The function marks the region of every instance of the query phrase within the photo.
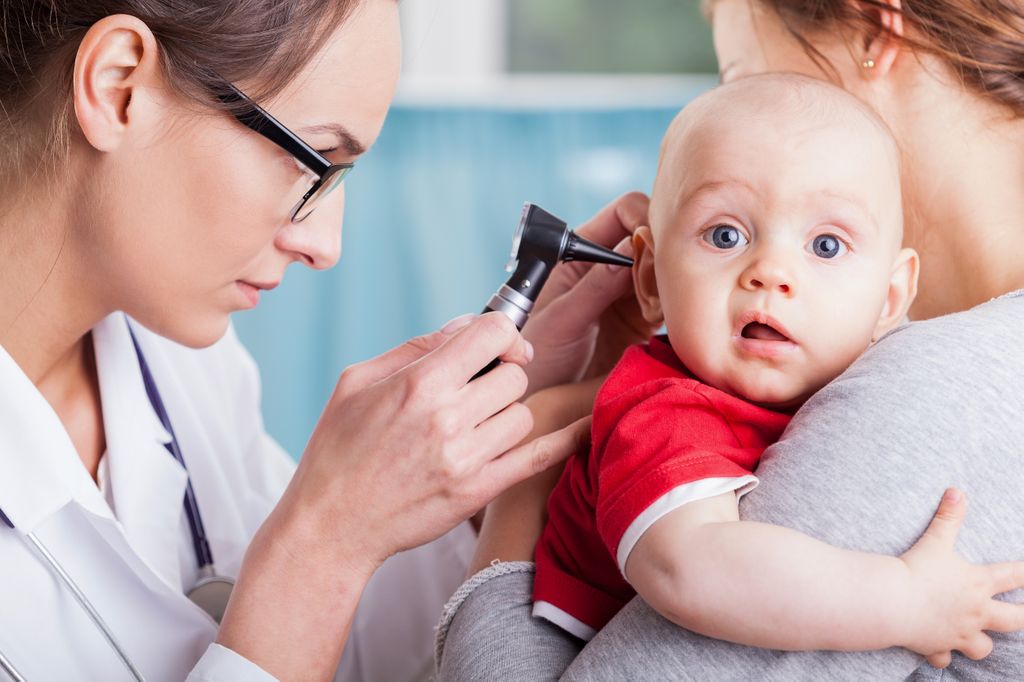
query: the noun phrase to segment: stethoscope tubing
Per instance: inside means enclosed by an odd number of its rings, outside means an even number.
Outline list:
[[[26,682],[26,680],[5,656],[2,650],[0,650],[0,670],[3,670],[7,674],[9,678],[15,682]]]
[[[84,593],[47,548],[33,533],[29,533],[25,536],[58,576],[64,584],[71,592],[80,605],[88,614],[135,680],[141,681],[145,678],[132,662],[108,625]]]
[[[188,471],[169,417],[148,365],[133,331],[129,324],[129,332],[138,358],[145,389],[152,405],[164,428],[171,437],[171,441],[164,446],[186,472]],[[200,571],[214,565],[213,555],[207,537],[190,477],[186,481],[184,506]]]

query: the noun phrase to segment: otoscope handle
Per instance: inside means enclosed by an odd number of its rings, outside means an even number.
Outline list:
[[[529,310],[533,307],[532,302],[519,295],[507,286],[503,286],[492,298],[481,314],[497,311],[504,313],[516,324],[517,329],[522,330],[529,316]],[[472,377],[470,381],[474,380],[486,374],[502,363],[496,358]],[[519,304],[524,303],[530,304],[525,310]],[[516,302],[512,302],[508,298],[517,298]],[[509,292],[516,295],[516,297],[510,296]]]
[[[469,380],[472,381],[488,373],[501,364],[501,361],[497,358],[495,358]],[[489,306],[482,311],[482,314],[493,311]]]

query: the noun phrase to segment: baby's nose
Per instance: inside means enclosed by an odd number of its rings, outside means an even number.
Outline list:
[[[749,290],[765,290],[776,291],[785,295],[792,295],[794,282],[792,275],[782,263],[761,260],[754,264],[744,272],[741,282],[744,287]]]

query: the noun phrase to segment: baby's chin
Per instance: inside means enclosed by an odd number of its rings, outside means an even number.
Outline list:
[[[805,402],[813,392],[793,381],[790,377],[780,376],[773,377],[757,377],[761,380],[741,381],[726,391],[746,401],[771,410],[783,412],[793,412]]]

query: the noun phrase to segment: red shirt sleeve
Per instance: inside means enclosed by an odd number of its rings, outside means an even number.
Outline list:
[[[633,521],[657,500],[674,489],[691,482],[714,477],[732,478],[748,476],[753,470],[767,443],[742,443],[729,419],[715,399],[716,391],[689,380],[655,382],[661,387],[643,400],[613,400],[594,414],[594,438],[591,465],[597,469],[591,472],[597,482],[596,510],[597,530],[612,556],[616,556],[622,536]]]

